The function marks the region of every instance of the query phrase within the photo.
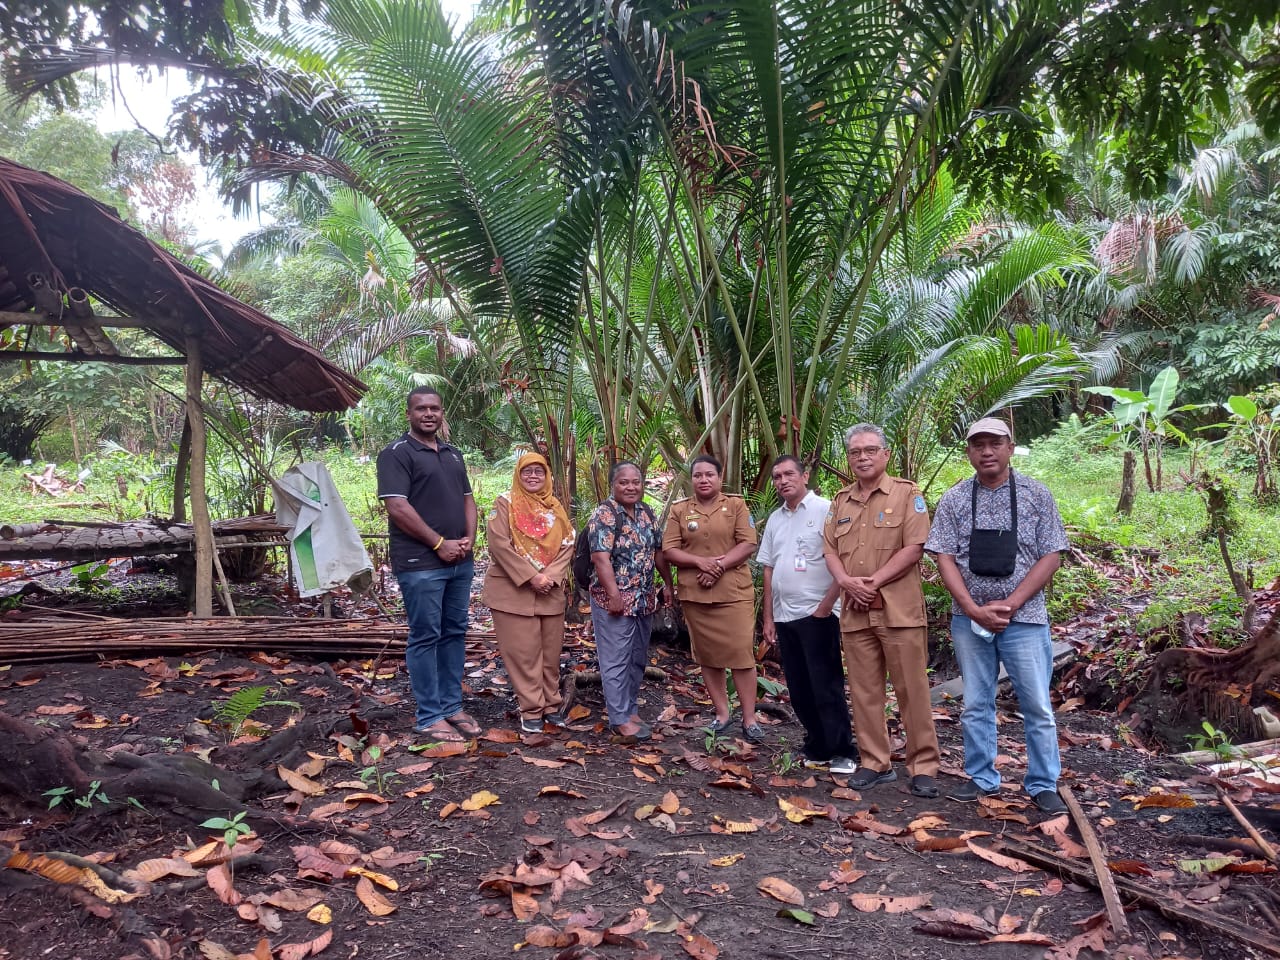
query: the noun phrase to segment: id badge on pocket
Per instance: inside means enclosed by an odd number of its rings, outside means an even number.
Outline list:
[[[796,572],[807,572],[807,558],[801,554],[797,553],[794,557],[793,565]]]

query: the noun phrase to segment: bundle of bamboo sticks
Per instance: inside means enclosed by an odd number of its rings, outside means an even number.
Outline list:
[[[19,622],[0,623],[0,662],[33,662],[174,653],[213,649],[303,653],[335,657],[357,657],[404,652],[408,631],[404,625],[371,619],[333,620],[257,616],[196,619],[183,617],[146,619],[49,617]],[[493,641],[493,633],[469,632],[466,639],[476,642]]]

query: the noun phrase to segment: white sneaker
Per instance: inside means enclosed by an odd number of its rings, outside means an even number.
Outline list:
[[[858,764],[855,760],[845,757],[837,757],[832,759],[829,765],[829,772],[833,774],[844,775],[850,775],[856,772],[858,768]]]

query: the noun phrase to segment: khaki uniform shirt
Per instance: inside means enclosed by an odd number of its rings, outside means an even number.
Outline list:
[[[739,543],[757,543],[754,522],[742,497],[722,494],[708,506],[701,507],[695,497],[676,500],[671,506],[662,541],[663,549],[677,548],[699,557],[720,557]],[[698,571],[694,568],[676,568],[677,596],[684,602],[719,603],[754,599],[754,592],[749,566],[745,562],[725,572],[713,587],[703,588],[697,581]]]
[[[914,482],[886,475],[863,501],[857,482],[842,489],[834,499],[824,527],[824,554],[836,554],[848,575],[855,577],[869,577],[882,567],[902,547],[916,544],[923,545],[929,535],[929,519],[923,496]],[[884,610],[859,611],[846,602],[841,615],[841,628],[845,631],[865,629],[874,621],[889,627],[911,627],[927,625],[920,571],[917,563],[896,580],[882,587],[880,591]]]
[[[525,616],[563,615],[566,607],[565,585],[574,549],[574,537],[570,536],[544,570],[538,571],[530,560],[517,552],[511,542],[510,521],[510,504],[505,495],[499,495],[487,519],[487,546],[491,563],[485,575],[481,601],[492,609]],[[560,585],[545,595],[539,595],[527,584],[540,571]]]

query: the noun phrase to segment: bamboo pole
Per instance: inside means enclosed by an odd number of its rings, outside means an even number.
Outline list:
[[[190,491],[193,533],[193,551],[195,558],[195,592],[193,610],[196,617],[211,617],[213,610],[213,564],[214,540],[207,502],[206,479],[207,438],[202,399],[203,370],[201,344],[198,336],[190,333],[186,339],[186,391],[187,417],[191,430],[190,467]]]
[[[1069,786],[1063,785],[1058,788],[1075,821],[1088,852],[1112,928],[1120,942],[1127,942],[1131,934],[1124,907],[1120,899],[1113,876],[1109,867],[1105,849],[1089,821],[1087,816]]]
[[[186,522],[187,516],[186,508],[188,465],[190,459],[191,437],[191,423],[189,415],[183,417],[183,426],[178,448],[174,474],[173,509],[173,521],[181,523]]]

